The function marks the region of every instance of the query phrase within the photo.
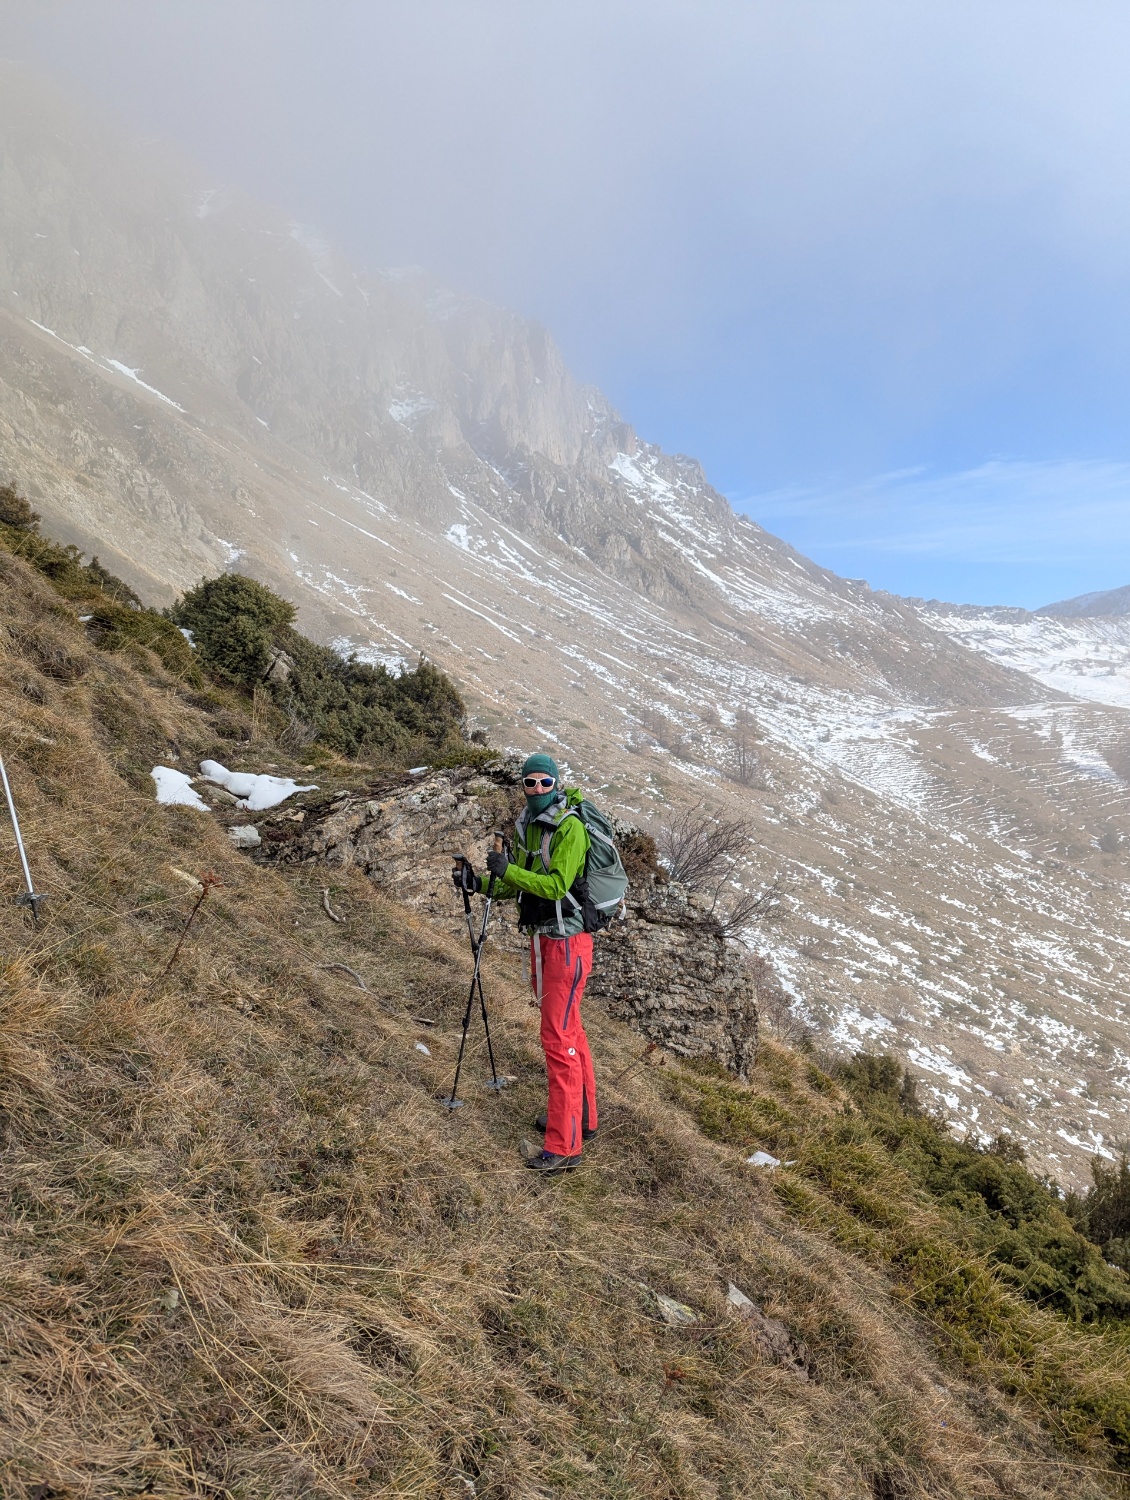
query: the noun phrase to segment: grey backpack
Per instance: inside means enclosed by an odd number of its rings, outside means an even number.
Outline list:
[[[567,817],[578,817],[589,834],[589,846],[583,870],[563,899],[581,912],[584,931],[594,933],[606,929],[622,909],[629,883],[614,837],[614,830],[608,818],[587,799],[561,810],[555,817],[551,828],[546,828],[542,835],[540,857],[546,873],[550,867],[550,846],[553,833]],[[523,897],[520,904],[523,915],[528,921],[553,920],[553,906],[546,901],[544,914],[538,898]],[[517,821],[518,847],[524,847],[528,814],[524,811]],[[556,903],[556,920],[561,923],[561,903]]]
[[[578,816],[589,834],[590,843],[579,891],[585,932],[598,932],[609,926],[621,909],[628,891],[629,883],[615,840],[612,826],[606,816],[588,800],[583,800],[578,806],[569,809],[569,815]],[[570,893],[567,898],[576,904],[576,898]]]

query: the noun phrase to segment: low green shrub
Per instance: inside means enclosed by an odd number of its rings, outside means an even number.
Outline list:
[[[259,582],[242,575],[230,574],[206,581],[186,593],[169,612],[171,622],[190,631],[200,663],[220,680],[251,692],[260,684],[289,719],[291,736],[314,741],[352,759],[364,755],[404,760],[418,756],[431,762],[439,755],[456,753],[464,761],[469,749],[462,733],[466,709],[454,684],[437,668],[423,659],[417,668],[394,675],[383,668],[343,657],[309,640],[293,628],[295,608]]]
[[[280,742],[284,748],[409,763],[419,760],[434,764],[487,763],[497,752],[468,742],[464,733],[466,708],[453,682],[427,660],[398,674],[341,655],[306,638],[293,627],[297,609],[267,587],[244,575],[228,574],[200,583],[163,614],[145,608],[136,594],[94,557],[86,563],[78,547],[61,545],[41,535],[39,516],[12,484],[0,485],[0,545],[45,575],[60,594],[82,612],[90,637],[100,649],[112,652],[146,650],[155,653],[167,671],[194,688],[255,696],[265,692],[276,710]]]
[[[282,648],[282,634],[291,626],[296,614],[295,607],[255,580],[238,574],[228,574],[206,581],[186,592],[167,614],[175,625],[190,630],[199,661],[209,673],[226,682],[251,692],[264,679],[278,650]]]
[[[889,1162],[946,1214],[954,1241],[997,1271],[1001,1280],[1027,1298],[1081,1323],[1130,1320],[1130,1279],[1105,1263],[1102,1254],[1069,1218],[1064,1200],[1055,1184],[1029,1171],[1019,1144],[1005,1134],[984,1145],[954,1137],[944,1121],[921,1113],[911,1078],[894,1058],[860,1055],[837,1070],[860,1116],[860,1126],[883,1150]]]
[[[179,678],[194,685],[202,685],[203,677],[190,645],[180,630],[161,614],[144,608],[132,608],[109,598],[94,605],[87,623],[88,631],[100,649],[112,652],[125,650],[132,646],[140,646],[154,652],[168,671]]]
[[[1130,1274],[1130,1158],[1124,1149],[1116,1161],[1107,1161],[1097,1156],[1092,1159],[1092,1186],[1086,1195],[1069,1203],[1067,1207],[1076,1225],[1094,1243],[1100,1247],[1105,1261]]]
[[[1116,1462],[1130,1469],[1130,1282],[1080,1230],[1085,1220],[1111,1234],[1122,1228],[1122,1192],[1130,1186],[1130,1166],[1098,1165],[1094,1190],[1073,1209],[1056,1187],[1027,1168],[1020,1145],[1005,1135],[985,1144],[955,1138],[946,1121],[923,1111],[913,1080],[895,1058],[860,1054],[847,1063],[825,1060],[824,1070],[767,1046],[748,1086],[706,1063],[684,1064],[665,1073],[662,1085],[712,1139],[747,1150],[763,1147],[796,1161],[770,1177],[775,1199],[805,1229],[865,1258],[894,1278],[894,1293],[928,1325],[939,1348],[975,1375],[1024,1400],[1062,1440],[1085,1448],[1105,1441]]]
[[[666,1075],[665,1087],[676,1101],[690,1112],[703,1133],[713,1140],[751,1151],[764,1147],[777,1151],[790,1149],[797,1144],[803,1130],[801,1117],[772,1093],[744,1086],[734,1081],[719,1064],[706,1059],[695,1059]]]

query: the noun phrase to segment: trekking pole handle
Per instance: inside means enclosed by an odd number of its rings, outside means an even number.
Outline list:
[[[493,852],[505,854],[509,861],[510,849],[508,841],[501,831],[495,830],[492,836],[493,842]],[[495,874],[491,873],[486,893],[488,901],[492,898],[496,880]]]
[[[458,888],[462,896],[465,912],[469,919],[471,908],[469,893],[474,889],[472,872],[473,867],[470,861],[462,854],[457,853],[452,856],[454,868],[454,872],[458,874]]]

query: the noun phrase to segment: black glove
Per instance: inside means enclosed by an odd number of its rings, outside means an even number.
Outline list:
[[[473,866],[471,862],[465,858],[461,858],[453,865],[452,876],[452,882],[457,890],[473,891],[477,888]]]
[[[506,853],[492,850],[486,857],[486,866],[489,872],[498,879],[504,879],[510,862]]]

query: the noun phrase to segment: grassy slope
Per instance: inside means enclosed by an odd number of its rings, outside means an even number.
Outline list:
[[[23,563],[0,552],[0,731],[39,884],[52,896],[41,931],[6,898],[0,904],[0,1105],[4,1151],[0,1193],[0,1490],[6,1496],[491,1496],[944,1497],[1121,1494],[1098,1411],[1127,1388],[1123,1356],[989,1278],[997,1323],[948,1333],[955,1309],[983,1306],[946,1282],[964,1264],[942,1218],[884,1150],[844,1110],[844,1097],[802,1057],[768,1045],[751,1091],[654,1063],[637,1036],[597,1013],[588,1017],[602,1090],[603,1136],[583,1171],[561,1182],[531,1182],[514,1148],[541,1099],[540,1051],[519,976],[501,956],[487,962],[503,1066],[521,1081],[500,1098],[482,1090],[483,1057],[472,1056],[466,1109],[450,1117],[433,1100],[452,1067],[468,956],[351,875],[333,877],[340,926],[324,916],[317,875],[265,872],[237,854],[209,816],[154,805],[147,770],[157,760],[220,752],[238,714],[204,707],[137,644],[111,655],[90,645],[71,608]],[[779,1140],[797,1138],[801,1168],[771,1180],[744,1167],[733,1122],[753,1100]],[[730,1278],[790,1328],[791,1352],[782,1360],[723,1300]],[[167,980],[159,978],[207,869],[221,877]],[[942,1256],[936,1272],[919,1276],[900,1262],[912,1233]],[[1040,1427],[1061,1397],[1075,1446],[1056,1450]],[[669,1327],[648,1287],[693,1307],[697,1323]],[[16,860],[0,842],[4,892],[17,891]],[[369,979],[371,994],[322,964],[345,962]],[[260,738],[247,753],[285,765],[277,746]],[[1058,1383],[1030,1378],[1053,1359]],[[425,1033],[410,1018],[422,1012],[440,1020]],[[946,1284],[942,1314],[924,1295]],[[1028,1343],[995,1338],[1022,1324]]]

